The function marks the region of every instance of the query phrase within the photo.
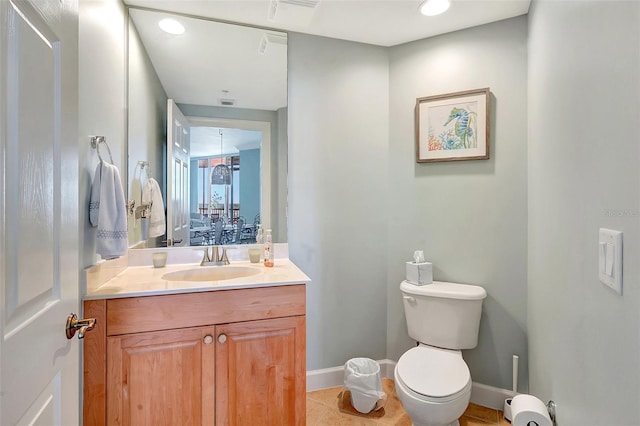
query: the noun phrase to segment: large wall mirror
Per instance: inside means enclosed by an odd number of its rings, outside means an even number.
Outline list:
[[[274,242],[286,242],[287,102],[287,35],[280,32],[218,22],[207,19],[142,8],[129,7],[128,58],[128,199],[134,202],[134,214],[129,216],[130,246],[135,247],[164,247],[168,238],[178,245],[238,244],[254,242],[258,224],[273,230]],[[157,224],[159,210],[144,208],[150,198],[143,193],[157,181],[166,209],[166,233],[159,235]]]

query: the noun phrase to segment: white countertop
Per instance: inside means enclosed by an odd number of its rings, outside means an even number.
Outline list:
[[[310,283],[310,278],[288,259],[276,259],[274,267],[266,267],[261,263],[253,264],[248,261],[232,261],[229,266],[235,267],[240,266],[254,268],[259,272],[257,274],[245,277],[216,281],[171,281],[162,278],[165,274],[188,269],[200,268],[199,264],[172,264],[162,268],[155,268],[151,266],[143,266],[129,267],[84,297],[85,300],[118,298],[196,292],[245,288],[278,286]],[[228,266],[216,266],[213,268],[224,268]]]

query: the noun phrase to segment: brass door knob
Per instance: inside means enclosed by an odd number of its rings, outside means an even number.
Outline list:
[[[83,339],[86,332],[92,330],[95,326],[97,322],[96,318],[81,319],[80,321],[75,313],[68,314],[65,330],[67,339],[72,339],[78,329],[78,339]]]

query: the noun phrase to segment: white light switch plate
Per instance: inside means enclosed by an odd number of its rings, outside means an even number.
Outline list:
[[[598,268],[599,278],[601,282],[615,291],[622,296],[622,261],[623,257],[622,236],[622,232],[618,231],[601,228],[599,231],[598,257],[599,255]]]

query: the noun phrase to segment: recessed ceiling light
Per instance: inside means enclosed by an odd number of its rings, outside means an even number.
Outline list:
[[[184,26],[177,21],[176,20],[167,18],[168,19],[163,19],[159,21],[158,26],[164,31],[170,34],[178,35],[183,34],[185,30]]]
[[[433,16],[441,14],[445,12],[449,8],[450,4],[449,0],[427,0],[421,4],[420,8],[420,12],[424,15],[429,16]]]

